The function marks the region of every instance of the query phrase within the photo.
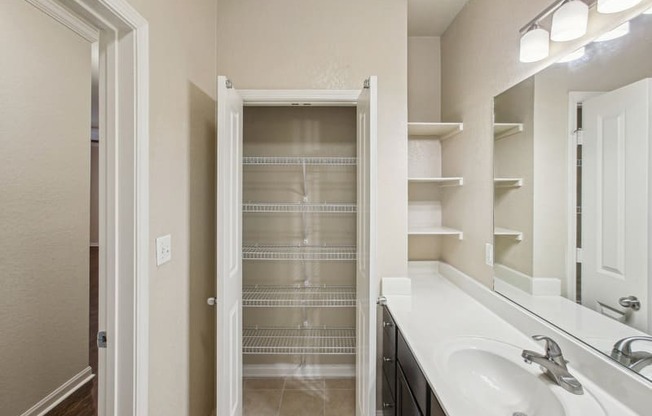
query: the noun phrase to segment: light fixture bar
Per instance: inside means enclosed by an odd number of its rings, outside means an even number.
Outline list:
[[[542,11],[534,18],[520,29],[520,34],[524,34],[526,32],[535,25],[550,16],[556,11],[564,4],[569,0],[557,0],[550,5]],[[580,0],[586,3],[590,7],[594,6],[597,2],[597,0]]]

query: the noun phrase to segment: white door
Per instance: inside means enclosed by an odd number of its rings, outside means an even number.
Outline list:
[[[377,77],[370,77],[360,95],[357,104],[357,156],[358,160],[357,173],[357,266],[356,274],[357,288],[357,340],[356,373],[357,381],[356,416],[370,416],[376,414],[376,315],[377,283],[375,266],[376,248],[376,206],[377,156],[376,140],[377,134]]]
[[[216,335],[217,361],[216,379],[217,389],[217,416],[238,416],[242,414],[242,357],[241,353],[242,335],[242,251],[242,126],[243,104],[242,98],[225,77],[221,76],[218,79],[217,104],[217,257]]]
[[[583,251],[582,274],[582,304],[596,310],[620,319],[630,325],[647,332],[649,328],[648,317],[648,245],[649,187],[650,93],[652,85],[649,78],[587,100],[583,104],[583,122],[584,136],[582,160],[582,243]],[[621,307],[618,299],[635,295],[641,303],[641,309],[637,311]]]

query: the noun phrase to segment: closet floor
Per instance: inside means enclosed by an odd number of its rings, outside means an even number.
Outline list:
[[[244,380],[244,416],[355,416],[355,378],[344,379],[302,378],[249,378]]]

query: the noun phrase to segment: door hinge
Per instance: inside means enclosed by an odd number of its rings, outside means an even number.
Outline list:
[[[107,338],[106,331],[99,331],[97,335],[97,344],[98,348],[107,348]]]
[[[583,258],[582,257],[582,248],[578,248],[580,247],[576,248],[576,263],[582,263]]]
[[[584,139],[583,130],[581,129],[579,129],[574,132],[576,140],[576,145],[583,145],[583,137]]]
[[[363,85],[363,86],[365,89],[369,89],[370,87],[370,79],[365,79]]]
[[[232,84],[231,80],[227,79],[225,83],[227,89],[231,89],[233,88],[233,84]]]

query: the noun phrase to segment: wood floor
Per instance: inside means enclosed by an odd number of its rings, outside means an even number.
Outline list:
[[[93,379],[66,399],[51,411],[47,413],[47,416],[97,416],[97,378]],[[93,370],[93,374],[97,374],[98,354],[96,340],[96,336],[98,328],[98,248],[90,247],[90,267],[89,314],[90,323],[89,328],[89,364]]]

